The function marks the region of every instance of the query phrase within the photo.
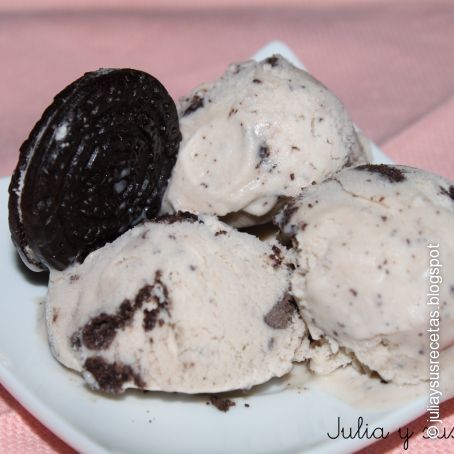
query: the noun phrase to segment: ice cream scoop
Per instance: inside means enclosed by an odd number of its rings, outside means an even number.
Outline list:
[[[82,373],[91,388],[116,394],[130,388],[190,393],[207,393],[249,388],[290,371],[295,353],[300,352],[305,329],[296,306],[289,293],[290,266],[285,248],[265,243],[250,235],[238,232],[213,217],[178,214],[136,226],[111,243],[90,254],[82,264],[77,264],[62,271],[51,270],[46,315],[50,345],[55,357],[66,366]]]
[[[270,220],[277,209],[287,198],[297,196],[302,188],[325,179],[346,166],[367,162],[367,153],[363,148],[351,120],[335,95],[307,72],[295,67],[278,54],[260,62],[250,61],[230,65],[224,75],[214,82],[202,84],[181,100],[178,106],[182,143],[163,203],[163,210],[167,212],[183,210],[199,213],[208,213],[223,217],[231,224],[238,227],[260,224]]]
[[[287,206],[276,218],[282,232],[292,243],[297,252],[297,269],[292,278],[292,292],[298,303],[312,339],[311,366],[315,372],[326,373],[353,360],[358,361],[368,370],[377,372],[384,380],[400,383],[413,383],[429,378],[429,361],[435,354],[430,351],[438,345],[439,355],[454,347],[454,185],[443,178],[420,170],[403,166],[367,165],[343,171],[319,185],[309,187],[292,203]]]

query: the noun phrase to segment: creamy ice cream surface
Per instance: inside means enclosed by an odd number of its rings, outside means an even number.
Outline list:
[[[226,216],[226,221],[237,227],[267,222],[285,199],[295,196],[305,187],[314,182],[320,182],[344,167],[368,161],[368,157],[342,104],[329,90],[305,71],[297,68],[280,56],[276,55],[260,62],[250,61],[231,65],[219,80],[199,86],[180,102],[178,108],[183,139],[177,160],[163,201],[163,211],[168,212],[182,210]]]
[[[327,373],[350,362],[354,356],[367,369],[378,372],[383,379],[400,383],[414,383],[428,378],[431,334],[436,333],[441,337],[439,348],[443,356],[454,344],[454,185],[445,179],[420,170],[402,166],[367,165],[343,171],[323,183],[305,189],[295,202],[287,206],[276,218],[284,235],[290,238],[297,251],[297,269],[292,278],[292,291],[299,305],[312,337],[311,366],[316,372]],[[429,293],[438,288],[440,292],[431,301]]]
[[[212,216],[179,215],[162,217],[158,222],[147,222],[128,231],[115,241],[90,254],[82,264],[73,266],[63,271],[51,271],[46,311],[47,324],[50,344],[55,357],[69,368],[82,372],[85,379],[92,388],[115,393],[131,387],[154,390],[194,393],[217,392],[247,388],[288,372],[297,351],[300,355],[305,327],[289,294],[290,266],[285,248],[262,242],[249,234],[237,232]]]

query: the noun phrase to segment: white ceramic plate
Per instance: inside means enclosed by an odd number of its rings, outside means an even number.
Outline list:
[[[78,451],[97,454],[110,452],[127,453],[254,453],[323,453],[350,452],[368,444],[370,440],[330,440],[325,433],[337,428],[337,417],[341,417],[345,425],[354,424],[359,416],[364,417],[370,427],[380,426],[391,432],[424,412],[425,402],[423,398],[416,398],[392,410],[365,410],[350,405],[317,387],[302,391],[288,385],[288,380],[276,380],[236,399],[237,405],[227,413],[222,413],[205,404],[206,398],[153,393],[129,392],[118,398],[103,397],[89,391],[78,376],[65,369],[54,360],[48,348],[43,318],[43,301],[46,293],[47,277],[43,274],[30,273],[20,262],[10,241],[7,219],[7,190],[9,179],[0,179],[0,275],[2,296],[0,300],[0,381],[12,395],[46,426]],[[262,58],[279,52],[296,64],[301,65],[295,55],[283,43],[273,42],[259,51],[255,57]],[[375,162],[392,163],[378,148],[373,147]]]

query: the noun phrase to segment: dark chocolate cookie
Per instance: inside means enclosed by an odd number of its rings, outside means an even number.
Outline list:
[[[170,174],[175,162],[181,137],[175,104],[162,84],[148,73],[130,69],[102,69],[88,73],[68,86],[56,96],[21,147],[18,165],[13,175],[9,189],[9,221],[12,238],[24,262],[32,269],[39,271],[49,267],[62,270],[76,261],[80,262],[92,251],[113,240],[140,221],[157,215]]]

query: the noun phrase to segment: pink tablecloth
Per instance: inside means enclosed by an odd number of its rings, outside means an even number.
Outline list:
[[[308,1],[253,0],[247,7],[242,0],[159,1],[151,3],[141,0],[66,1],[64,10],[57,0],[0,2],[0,175],[9,175],[16,164],[18,147],[53,95],[84,71],[104,66],[141,68],[155,75],[165,83],[176,98],[200,82],[217,77],[229,62],[246,58],[271,39],[281,39],[291,46],[314,74],[335,91],[344,102],[356,123],[396,161],[424,168],[454,179],[454,4],[451,0],[377,1],[348,0]],[[0,386],[0,453],[68,453],[73,451],[43,427]],[[410,426],[416,433],[410,443],[409,452],[454,453],[454,439],[439,441],[423,441],[420,432],[426,422],[424,416]],[[401,452],[402,442],[394,435],[370,448],[366,452]],[[442,415],[446,427],[454,427],[454,400],[442,406]]]

